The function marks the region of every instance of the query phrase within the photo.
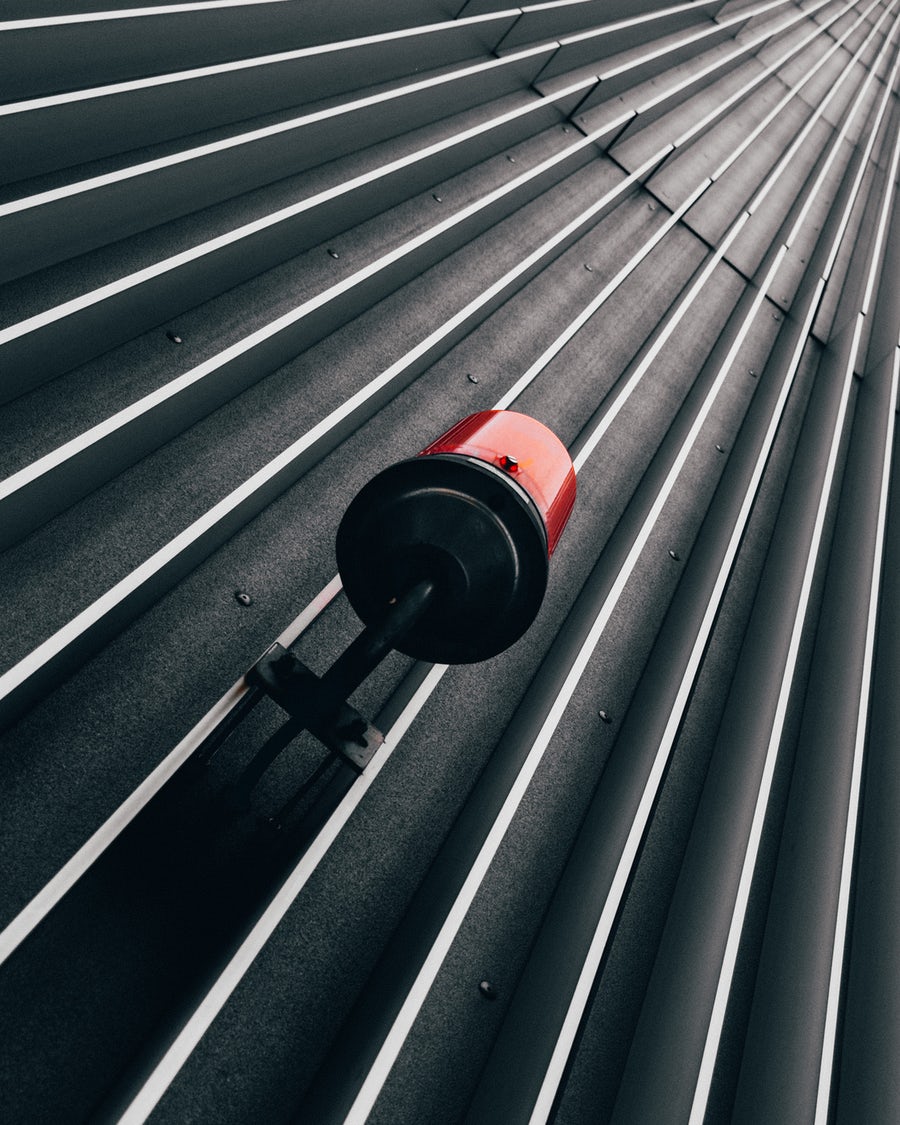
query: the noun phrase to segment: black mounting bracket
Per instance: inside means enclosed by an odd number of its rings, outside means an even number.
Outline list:
[[[259,687],[283,709],[296,719],[332,752],[342,758],[359,774],[363,771],[384,741],[384,736],[344,700],[335,707],[322,707],[321,697],[327,694],[320,677],[299,660],[296,655],[275,642],[246,674],[246,682]]]

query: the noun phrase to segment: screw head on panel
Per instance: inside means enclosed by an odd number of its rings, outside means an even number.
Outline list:
[[[470,383],[474,384],[478,384],[479,380],[477,376],[472,373],[467,373],[467,379]]]
[[[340,255],[336,250],[330,248],[327,252],[330,257],[334,259],[338,259]]]
[[[607,711],[600,709],[597,713],[602,722],[609,725],[612,721]]]
[[[443,197],[440,195],[436,193],[432,193],[432,197],[435,201],[440,203],[443,202]]]
[[[478,988],[481,994],[484,998],[491,1000],[496,1000],[498,997],[498,993],[495,987],[487,979],[480,981]]]
[[[670,557],[675,561],[680,561],[681,556],[677,551],[673,549],[669,549],[668,553]]]
[[[721,444],[717,443],[716,443],[715,447],[716,451],[720,453],[724,453],[725,452],[724,448]]]
[[[593,268],[590,264],[586,263],[584,265],[585,270],[589,272],[593,272]]]
[[[168,330],[166,333],[166,338],[171,342],[177,344],[182,344],[183,342],[182,337],[172,330]]]
[[[234,595],[237,602],[241,605],[246,607],[252,604],[252,598],[250,594],[242,590],[237,590]]]

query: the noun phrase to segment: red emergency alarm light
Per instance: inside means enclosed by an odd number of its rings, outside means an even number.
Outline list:
[[[576,476],[568,451],[556,435],[544,425],[529,416],[506,410],[481,411],[463,419],[418,455],[452,454],[473,457],[497,466],[511,475],[527,492],[538,508],[548,539],[547,554],[551,557],[573,508],[576,495]]]
[[[567,450],[551,431],[530,417],[510,411],[485,411],[465,418],[415,457],[390,466],[365,485],[347,509],[337,532],[336,551],[345,593],[366,627],[320,677],[280,644],[274,642],[246,675],[256,696],[269,695],[290,717],[253,756],[232,789],[234,808],[247,808],[254,786],[286,746],[305,728],[358,773],[365,769],[384,736],[348,703],[349,697],[393,648],[423,660],[439,663],[477,662],[501,653],[524,633],[538,613],[546,587],[549,561],[572,510],[576,492],[575,472]],[[305,783],[271,822],[279,824],[309,787]]]
[[[483,411],[464,419],[414,457],[389,467],[368,483],[350,504],[337,532],[338,567],[350,602],[366,626],[383,618],[386,607],[421,582],[434,583],[429,605],[396,645],[399,650],[419,659],[443,663],[475,662],[494,656],[516,641],[536,618],[546,587],[549,561],[572,510],[576,492],[575,474],[567,449],[551,431],[532,418],[512,411]]]

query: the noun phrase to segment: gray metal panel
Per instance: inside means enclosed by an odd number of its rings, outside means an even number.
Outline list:
[[[632,5],[621,5],[621,12],[604,0],[576,0],[573,3],[535,4],[523,6],[521,16],[498,46],[502,51],[544,39],[563,39],[576,32],[583,32],[593,28],[600,29],[624,20],[633,21],[633,27],[611,28],[597,37],[596,57],[606,56],[658,38],[669,32],[695,24],[706,15],[718,0],[703,4],[676,4],[670,13],[663,5],[643,14]]]
[[[603,7],[603,17],[610,20],[625,18],[671,6],[676,6],[679,0],[673,0],[669,3],[661,3],[657,0],[608,0]],[[470,16],[499,10],[507,5],[498,0],[467,0],[458,14],[462,16]],[[562,11],[563,26],[568,26],[572,16],[570,9],[572,5],[571,0],[551,0],[545,7],[558,6]],[[521,5],[522,8],[539,8],[540,4]],[[580,0],[590,8],[595,0]]]
[[[131,148],[138,148],[294,106],[376,86],[427,69],[484,58],[514,20],[516,15],[499,15],[494,18],[461,23],[447,22],[398,38],[367,37],[291,52],[221,65],[208,74],[183,71],[142,82],[98,87],[70,96],[7,105],[0,142],[0,161],[6,182],[14,182],[97,159]]]
[[[548,152],[531,155],[538,173],[517,185],[503,163],[495,172],[497,182],[483,198],[459,210],[460,219],[442,213],[434,222],[434,199],[417,201],[434,224],[411,236],[369,248],[373,261],[371,271],[357,270],[342,286],[340,278],[258,329],[259,337],[249,349],[232,346],[201,360],[172,380],[172,390],[165,386],[156,389],[159,397],[139,399],[124,418],[111,415],[108,430],[95,436],[88,433],[75,438],[76,448],[1,500],[4,547],[21,538],[150,452],[406,283],[587,162],[590,157],[583,144],[564,147],[556,131],[546,144]],[[357,239],[349,229],[338,243],[342,251]],[[508,180],[516,190],[506,190]]]
[[[0,276],[8,280],[218,202],[365,147],[433,120],[525,86],[553,47],[478,65],[450,70],[427,81],[408,83],[374,98],[356,98],[329,106],[327,111],[301,114],[270,128],[269,123],[225,138],[201,138],[201,144],[169,154],[150,150],[111,173],[89,171],[87,176],[57,189],[23,197],[0,211],[7,252]]]
[[[484,112],[468,115],[450,139],[442,129],[439,146],[423,144],[428,138],[415,138],[425,150],[420,157],[406,145],[392,145],[382,164],[383,174],[374,173],[347,192],[340,181],[303,201],[302,208],[290,202],[275,223],[245,223],[246,229],[228,230],[193,245],[196,256],[186,261],[182,250],[161,262],[153,259],[129,274],[87,290],[95,298],[71,309],[41,308],[10,326],[0,338],[7,381],[0,392],[0,399],[11,398],[125,341],[329,238],[432,186],[437,187],[462,169],[528,137],[561,118],[578,94],[551,101],[523,94],[503,102],[495,123]],[[443,146],[455,136],[459,141]]]
[[[699,12],[686,14],[694,18],[686,21],[682,15],[667,18],[665,22],[685,29],[647,39],[648,28],[641,24],[612,34],[585,34],[562,40],[560,49],[538,78],[542,83],[575,68],[587,66],[595,67],[597,74],[601,75],[627,59],[628,69],[622,78],[606,80],[610,94],[619,92],[667,71],[672,64],[697,55],[700,50],[733,37],[735,29],[712,24]],[[702,36],[697,43],[693,39],[694,34]],[[684,48],[678,45],[687,40]]]
[[[0,100],[13,101],[87,87],[97,80],[97,57],[102,56],[104,79],[113,82],[351,38],[449,19],[455,14],[453,0],[408,0],[392,4],[389,11],[373,0],[340,10],[326,0],[315,0],[298,5],[288,0],[255,4],[250,0],[242,7],[220,8],[198,4],[187,10],[102,19],[104,5],[97,5],[92,14],[99,18],[78,22],[71,20],[79,6],[67,4],[55,23],[50,16],[25,28],[8,24],[29,17],[5,4],[0,30]]]
[[[819,1106],[829,1104],[847,902],[842,900],[842,867],[853,860],[858,795],[856,772],[861,766],[869,693],[867,647],[872,641],[875,621],[869,604],[882,563],[877,537],[886,461],[885,435],[896,404],[893,364],[886,364],[865,383],[866,397],[855,403],[849,451],[807,693],[788,802],[735,1101],[735,1121],[788,1120],[812,1116]]]
[[[601,84],[585,100],[582,110],[585,114],[594,108],[618,97],[641,109],[639,128],[643,128],[671,109],[672,101],[666,97],[657,105],[655,100],[670,86],[680,101],[704,89],[721,78],[720,70],[726,73],[741,66],[743,53],[731,45],[734,29],[727,28],[712,28],[698,41],[680,45],[685,36],[674,37],[661,60],[652,58],[653,50],[619,60],[613,58],[597,68],[603,76]],[[656,79],[661,75],[666,75],[665,86]],[[698,66],[698,56],[702,53],[704,66]]]
[[[244,377],[192,414],[184,397],[116,461],[99,458],[71,493],[105,482],[70,506],[48,495],[61,511],[1,555],[7,729],[1,735],[0,1116],[13,1120],[173,1121],[328,1120],[381,1122],[666,1120],[692,1102],[706,1120],[826,1118],[895,1118],[896,881],[882,857],[894,847],[896,463],[891,464],[898,378],[896,52],[876,23],[889,4],[804,1],[755,19],[731,46],[687,51],[644,80],[636,70],[610,102],[581,106],[596,58],[578,69],[587,84],[552,103],[563,78],[527,88],[571,29],[652,11],[663,5],[534,4],[512,34],[551,40],[526,59],[490,59],[491,42],[426,75],[402,44],[425,10],[360,1],[343,6],[340,36],[385,33],[370,62],[396,86],[366,110],[327,82],[358,90],[362,74],[328,75],[308,95],[336,115],[293,154],[291,133],[160,176],[132,188],[33,223],[8,212],[7,322],[61,309],[17,361],[31,390],[0,410],[3,465],[20,468],[278,317],[363,267],[384,279],[340,294],[313,334],[266,358],[261,340]],[[248,704],[242,671],[278,636],[323,670],[359,627],[334,581],[333,532],[345,506],[365,479],[472,411],[500,406],[527,411],[553,427],[575,455],[580,495],[535,626],[507,653],[481,666],[429,669],[392,657],[354,699],[389,735],[362,778],[335,773],[273,855],[254,828],[320,760],[315,741],[303,739],[272,767],[245,820],[223,810],[226,789],[279,717],[260,703],[205,769],[195,759],[207,731]],[[204,277],[175,252],[275,215],[292,198],[319,204],[282,242],[261,232]],[[207,6],[208,44],[171,42],[172,56],[212,65],[234,42],[239,6]],[[171,257],[170,285],[135,285],[133,305],[93,300],[99,286]],[[72,66],[92,88],[114,80],[124,59],[100,48]],[[131,128],[106,159],[67,178],[126,169],[145,156]],[[92,10],[89,0],[10,2],[5,19]],[[207,141],[274,123],[272,115],[230,127],[211,104]],[[575,154],[504,194],[520,172],[578,142]],[[753,131],[787,89],[766,65],[803,84],[757,137]],[[380,253],[409,243],[408,270],[375,269]],[[754,6],[741,0],[718,10],[716,36]],[[176,13],[126,19],[128,36],[140,25],[178,26]],[[454,235],[439,222],[482,199]],[[811,66],[863,16],[819,74]],[[61,185],[52,175],[22,188],[32,194]],[[453,132],[476,122],[486,130],[451,144]],[[502,5],[458,0],[466,16]]]
[[[860,1118],[887,1123],[900,1112],[900,1093],[894,1075],[898,1047],[896,1014],[900,983],[895,935],[898,901],[897,867],[883,858],[897,853],[897,746],[900,742],[897,683],[900,633],[896,616],[900,603],[895,576],[900,573],[897,448],[893,452],[894,478],[891,483],[891,510],[888,523],[879,631],[859,847],[858,870],[866,874],[857,882],[847,982],[847,996],[837,1089],[835,1120],[844,1125]],[[881,370],[872,369],[866,379],[877,376],[878,390],[861,387],[859,410],[874,408],[873,399],[888,389],[888,373],[898,356],[886,356]]]

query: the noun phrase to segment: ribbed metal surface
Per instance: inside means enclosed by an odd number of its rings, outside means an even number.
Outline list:
[[[900,479],[894,454],[900,348],[900,0],[767,0],[757,3],[568,0],[506,8],[493,0],[334,4],[281,0],[125,5],[10,0],[0,21],[0,190],[3,676],[0,1116],[9,1121],[308,1122],[897,1122],[900,994],[898,838]],[[276,637],[322,672],[359,629],[334,576],[333,536],[347,503],[377,470],[424,447],[462,415],[511,406],[549,425],[571,450],[579,502],[552,561],[547,601],[532,629],[506,653],[479,666],[427,667],[395,654],[353,698],[387,738],[361,777],[341,765],[319,780],[274,842],[260,826],[323,758],[307,736],[265,778],[247,815],[228,808],[227,791],[280,716],[246,688],[242,674]],[[242,718],[208,762],[197,751]]]

